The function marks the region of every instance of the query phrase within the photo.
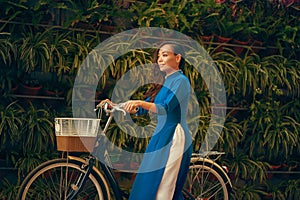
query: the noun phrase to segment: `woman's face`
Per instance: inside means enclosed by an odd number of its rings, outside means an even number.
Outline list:
[[[168,44],[166,44],[161,47],[158,52],[157,63],[159,67],[160,70],[166,73],[166,75],[167,75],[177,70],[179,70],[179,65],[181,57],[181,55],[179,54],[175,55],[173,49],[172,45]]]

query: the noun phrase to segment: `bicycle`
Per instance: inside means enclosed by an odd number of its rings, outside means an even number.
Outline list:
[[[83,158],[69,155],[69,153],[62,153],[63,157],[47,161],[41,164],[29,173],[25,178],[20,187],[17,195],[17,199],[22,200],[40,199],[67,200],[80,199],[85,200],[89,199],[110,200],[110,199],[119,200],[127,199],[130,194],[121,189],[114,173],[114,170],[111,164],[108,151],[104,148],[103,153],[103,159],[106,163],[98,162],[93,153],[88,155]],[[198,200],[219,199],[228,200],[232,185],[225,169],[215,162],[223,153],[214,151],[202,154],[194,153],[191,159],[190,168],[183,192],[185,200]],[[98,118],[101,118],[102,112],[102,107],[108,118],[103,130],[99,135],[97,132],[97,138],[94,142],[93,152],[105,138],[105,134],[112,120],[114,112],[119,111],[127,114],[122,108],[122,104],[112,105],[108,108],[107,103],[105,106],[98,107],[101,111]],[[90,125],[85,125],[95,129],[99,128],[97,124],[101,122],[96,120],[96,126],[94,122]],[[210,156],[216,156],[215,160],[208,157]],[[78,119],[85,121],[87,119]]]

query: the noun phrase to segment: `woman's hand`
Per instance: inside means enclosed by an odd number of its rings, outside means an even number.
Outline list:
[[[98,105],[101,107],[105,105],[106,104],[108,104],[108,108],[109,107],[112,105],[116,105],[108,99],[104,99],[106,100],[102,100]]]
[[[135,114],[140,106],[141,102],[140,100],[128,100],[130,101],[125,102],[122,107],[123,107],[124,110],[129,113],[134,114]]]

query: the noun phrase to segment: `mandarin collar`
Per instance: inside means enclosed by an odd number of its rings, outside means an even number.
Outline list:
[[[168,78],[174,76],[178,73],[182,73],[182,70],[180,69],[178,70],[177,70],[166,76],[165,77],[166,80]]]

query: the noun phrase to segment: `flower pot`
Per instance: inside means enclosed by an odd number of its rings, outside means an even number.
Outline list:
[[[215,37],[217,38],[217,42],[222,43],[228,43],[231,39],[232,38],[220,36]]]
[[[262,45],[263,47],[263,42],[256,40],[255,39],[252,43],[252,48],[251,48],[253,52],[257,54],[258,52],[259,54],[259,50],[260,52]]]
[[[63,95],[63,91],[59,90],[60,91],[48,90],[44,90],[43,92],[45,96],[50,97],[49,100],[48,98],[46,103],[49,105],[55,106],[54,107],[59,105],[60,101],[59,103],[59,99],[55,99],[55,98],[62,97]],[[52,97],[54,98],[51,98]]]
[[[137,162],[131,162],[130,165],[130,169],[135,170],[137,170],[139,167],[139,163]]]
[[[270,193],[266,193],[268,194],[264,194],[264,199],[274,199],[272,194]]]
[[[95,100],[99,100],[97,99],[101,96],[102,92],[97,90],[95,91],[91,89],[87,88],[78,88],[80,89],[76,90],[75,94],[74,94],[76,98],[80,99],[81,100],[85,99],[88,100],[94,99]]]
[[[125,168],[125,164],[123,163],[113,163],[113,168],[117,170],[121,170]]]
[[[233,49],[235,51],[237,55],[241,55],[246,48],[244,46],[243,48],[243,44],[245,46],[249,44],[249,41],[242,41],[235,39],[234,38],[233,43],[238,45],[239,46],[234,46]]]
[[[32,96],[34,96],[38,95],[40,91],[42,88],[43,87],[39,85],[35,86],[31,86],[23,84],[20,84],[19,90],[20,94]]]
[[[268,180],[272,179],[274,175],[274,173],[272,172],[267,172],[267,175],[266,176]]]
[[[283,166],[281,164],[273,165],[275,164],[271,165],[270,166],[271,170],[277,170]]]
[[[18,85],[14,85],[11,89],[11,91],[14,95],[15,94],[18,92],[19,86]]]
[[[47,96],[52,97],[59,97],[63,95],[63,91],[59,90],[60,91],[48,90],[44,90],[44,94]]]
[[[219,4],[225,3],[226,0],[215,0],[216,3]]]
[[[217,47],[215,51],[218,52],[222,52],[224,47],[225,46],[221,44],[225,43],[224,44],[229,42],[231,39],[231,38],[221,36],[217,36],[216,38],[218,43],[220,43]]]
[[[294,0],[282,0],[282,4],[287,7],[292,6],[290,5],[294,4]]]
[[[207,35],[209,36],[201,36],[201,40],[204,42],[208,42],[212,41],[213,37],[212,35]]]

